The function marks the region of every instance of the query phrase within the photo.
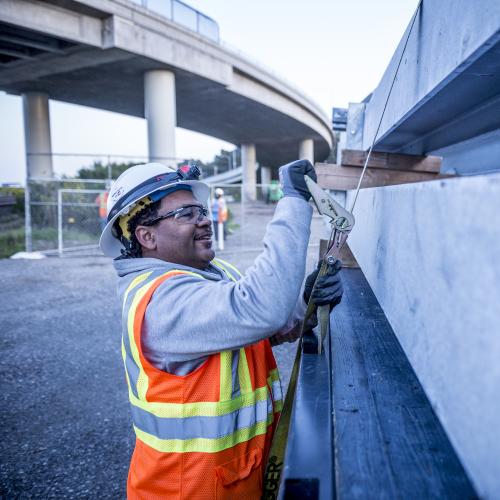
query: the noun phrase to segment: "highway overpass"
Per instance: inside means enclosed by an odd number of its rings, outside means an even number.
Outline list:
[[[198,16],[194,30],[152,10],[128,0],[3,0],[0,7],[0,89],[12,94],[23,95],[29,173],[33,176],[50,176],[52,169],[50,155],[37,157],[33,154],[51,152],[48,107],[48,98],[146,118],[148,125],[149,158],[157,159],[175,158],[175,125],[196,131],[242,146],[243,177],[250,197],[254,191],[256,161],[267,167],[274,167],[300,157],[313,161],[327,158],[332,142],[329,118],[307,97],[274,74],[219,43],[217,36],[207,36],[200,27],[214,22],[180,2],[166,3],[184,9],[183,15],[193,12]]]

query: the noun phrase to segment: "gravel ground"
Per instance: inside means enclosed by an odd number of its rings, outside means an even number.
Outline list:
[[[124,498],[128,465],[134,442],[120,351],[120,306],[115,293],[116,280],[110,259],[91,253],[86,255],[30,261],[22,260],[0,260],[0,300],[3,305],[0,315],[2,330],[0,335],[1,427],[0,498]],[[230,236],[225,251],[218,254],[244,271],[250,267],[258,251],[265,227],[272,214],[272,207],[257,208],[249,211],[245,226],[245,241],[255,242],[252,249],[240,247],[242,239],[238,234]],[[296,346],[288,344],[275,349],[283,380],[287,385]],[[321,220],[314,217],[312,242],[316,242],[322,228]],[[316,245],[311,245],[307,268],[312,269],[318,250]]]
[[[133,444],[120,351],[119,305],[115,292],[115,276],[109,260],[102,257],[47,259],[37,261],[0,261],[2,312],[0,377],[2,388],[0,395],[2,419],[0,481],[2,497],[10,498],[123,498],[127,464]]]

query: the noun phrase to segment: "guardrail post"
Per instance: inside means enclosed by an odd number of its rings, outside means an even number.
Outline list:
[[[58,189],[57,200],[57,211],[58,233],[58,250],[59,256],[62,256],[63,250],[63,235],[62,230],[63,232],[62,211],[62,193],[61,189]]]
[[[31,214],[30,191],[30,179],[29,174],[26,178],[25,195],[24,203],[25,205],[25,252],[32,252],[32,237]]]
[[[222,251],[223,249],[224,251],[224,223],[220,222],[219,221],[217,225],[218,239],[218,249]]]

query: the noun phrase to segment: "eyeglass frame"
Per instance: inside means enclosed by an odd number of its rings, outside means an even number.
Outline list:
[[[190,222],[184,224],[199,224],[203,218],[208,217],[208,208],[201,205],[192,204],[179,207],[162,215],[158,216],[150,221],[146,221],[140,225],[147,226],[152,226],[165,219],[169,218],[174,217],[174,218],[184,210],[188,208],[196,208],[200,211],[196,222]],[[174,219],[178,221],[178,218]]]

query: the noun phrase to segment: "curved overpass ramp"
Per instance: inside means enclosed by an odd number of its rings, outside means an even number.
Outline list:
[[[145,118],[145,75],[152,70],[167,70],[175,75],[175,93],[176,125],[238,144],[255,146],[256,161],[268,166],[276,166],[299,157],[299,145],[307,141],[306,151],[317,160],[325,159],[333,142],[329,120],[319,108],[299,91],[285,83],[273,74],[225,47],[193,32],[147,9],[126,0],[57,0],[42,2],[31,0],[3,0],[0,12],[0,54],[13,45],[5,37],[28,40],[24,55],[2,62],[0,74],[0,89],[15,94],[35,92],[47,94],[54,99]],[[308,157],[302,148],[302,157]]]

